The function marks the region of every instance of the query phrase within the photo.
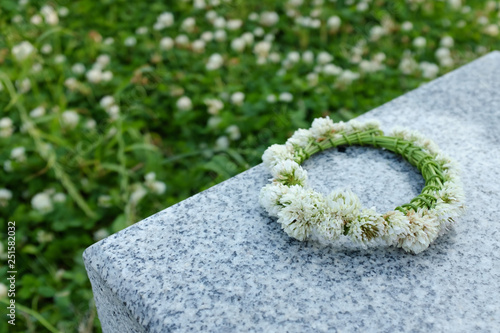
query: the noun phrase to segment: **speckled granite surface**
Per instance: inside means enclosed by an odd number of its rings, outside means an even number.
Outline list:
[[[93,285],[99,316],[105,332],[356,332],[500,332],[500,326],[500,148],[500,52],[495,52],[366,114],[361,117],[379,119],[386,130],[397,124],[419,130],[433,139],[461,164],[469,211],[452,232],[438,239],[428,250],[416,256],[394,248],[362,250],[344,243],[332,248],[323,248],[313,243],[302,243],[288,238],[257,204],[258,193],[269,177],[261,165],[165,210],[95,244],[86,250],[84,258]],[[313,187],[326,192],[335,187],[350,187],[359,195],[365,206],[375,206],[380,209],[391,209],[416,195],[424,184],[419,174],[399,158],[381,150],[353,146],[344,152],[326,151],[306,163]]]

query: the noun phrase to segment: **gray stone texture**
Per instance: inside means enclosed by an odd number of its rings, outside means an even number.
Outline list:
[[[92,283],[99,316],[104,332],[356,332],[500,332],[500,207],[500,52],[494,52],[363,115],[360,119],[379,119],[385,131],[397,125],[418,130],[433,140],[461,165],[468,210],[452,231],[441,237],[420,255],[412,255],[395,248],[362,249],[344,241],[333,247],[324,247],[312,242],[300,242],[289,238],[258,204],[258,194],[271,175],[260,165],[146,219],[89,247],[83,255]],[[396,155],[374,148],[350,147],[344,152],[330,150],[316,155],[305,163],[313,187],[326,193],[335,188],[351,188],[361,199],[365,207],[376,206],[379,211],[390,210],[416,196],[424,185],[417,170]]]

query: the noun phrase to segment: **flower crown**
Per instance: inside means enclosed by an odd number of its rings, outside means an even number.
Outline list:
[[[383,243],[392,246],[402,247],[405,251],[417,254],[425,250],[440,234],[445,232],[464,211],[464,195],[457,164],[441,152],[435,143],[417,132],[401,128],[393,129],[391,136],[385,136],[378,123],[373,121],[363,123],[353,120],[346,123],[334,123],[329,117],[315,119],[310,130],[299,129],[282,145],[272,145],[263,154],[263,162],[273,176],[272,183],[262,188],[259,200],[261,204],[270,215],[277,218],[283,229],[289,236],[299,240],[317,240],[323,243],[330,244],[343,235],[364,246]],[[421,193],[409,202],[383,214],[377,213],[374,208],[368,209],[362,207],[359,198],[349,190],[335,190],[326,197],[307,186],[307,172],[299,165],[313,154],[330,148],[347,145],[367,145],[388,150],[401,155],[421,172],[425,181],[425,185]]]

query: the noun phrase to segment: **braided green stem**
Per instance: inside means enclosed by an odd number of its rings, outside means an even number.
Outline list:
[[[436,162],[434,157],[419,147],[415,146],[412,142],[394,137],[385,136],[381,130],[374,129],[370,130],[352,133],[348,135],[344,134],[340,137],[336,138],[330,138],[319,142],[315,141],[311,142],[307,147],[297,150],[296,157],[299,164],[306,160],[312,155],[320,151],[334,147],[343,146],[359,145],[363,146],[366,145],[383,148],[396,153],[404,157],[409,163],[418,168],[422,175],[425,181],[425,185],[420,194],[409,202],[398,207],[396,209],[406,214],[410,209],[415,211],[419,208],[433,208],[437,200],[433,193],[442,189],[445,181],[443,174],[443,167]]]

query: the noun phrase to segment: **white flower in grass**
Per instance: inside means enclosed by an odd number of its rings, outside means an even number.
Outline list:
[[[246,45],[245,41],[241,38],[235,38],[231,43],[231,47],[234,51],[239,52],[243,52],[246,46]]]
[[[192,109],[192,103],[190,98],[186,96],[182,96],[184,97],[179,98],[176,103],[177,108],[182,111],[188,111]]]
[[[416,71],[418,67],[418,63],[416,61],[410,54],[406,54],[401,61],[399,65],[399,69],[402,73],[407,75],[411,74]]]
[[[138,35],[146,35],[148,32],[148,28],[146,27],[138,27],[135,32]]]
[[[360,75],[359,73],[353,72],[350,70],[344,70],[339,76],[337,80],[337,82],[344,85],[348,85],[352,83],[355,80],[359,79]]]
[[[155,29],[158,30],[172,26],[174,23],[174,16],[172,13],[168,12],[163,12],[165,13],[160,14],[157,19],[157,23],[160,24],[155,27],[159,29]]]
[[[243,105],[245,97],[245,94],[242,92],[236,92],[231,95],[231,103],[235,104],[235,105],[239,106]]]
[[[61,115],[62,122],[65,127],[71,129],[76,127],[79,121],[79,114],[73,110],[66,110],[68,111],[64,111]]]
[[[69,13],[69,9],[66,7],[60,7],[58,10],[58,12],[59,16],[64,17],[66,17]]]
[[[189,17],[185,19],[184,20],[181,25],[181,29],[186,31],[190,33],[194,32],[194,31],[196,28],[196,21],[194,17]]]
[[[171,38],[169,37],[165,37],[160,40],[160,48],[163,50],[169,50],[173,48],[174,46],[174,40]]]
[[[204,0],[194,0],[193,5],[194,8],[199,9],[204,9],[206,8],[206,4]]]
[[[36,52],[36,50],[33,45],[29,42],[28,41],[24,41],[19,44],[15,45],[12,49],[12,53],[14,57],[17,61],[22,61],[26,59]]]
[[[114,44],[114,38],[110,37],[108,37],[104,39],[103,44],[105,45],[109,45],[107,46]]]
[[[254,36],[258,37],[262,37],[265,33],[264,29],[260,27],[258,27],[253,30],[253,32]]]
[[[433,242],[438,236],[440,226],[438,220],[432,215],[431,215],[427,209],[418,209],[417,213],[412,210],[407,213],[407,216],[410,222],[409,234],[402,234],[398,240],[398,247],[402,247],[405,251],[417,254],[427,249],[431,242]]]
[[[34,25],[40,25],[43,21],[42,17],[40,15],[36,14],[31,17],[30,22]]]
[[[224,29],[226,25],[226,21],[224,17],[217,17],[213,20],[213,24],[215,28],[220,29]]]
[[[139,184],[135,184],[135,188],[133,192],[131,194],[129,200],[130,203],[134,205],[138,204],[140,200],[142,200],[143,197],[147,195],[147,192],[143,186]]]
[[[206,31],[201,34],[200,38],[206,42],[211,42],[214,38],[214,34],[210,31]]]
[[[34,209],[42,213],[48,213],[52,211],[53,209],[53,205],[50,197],[48,193],[43,192],[35,195],[31,200],[31,204]]]
[[[195,52],[199,53],[203,53],[205,50],[205,43],[203,40],[199,39],[200,40],[195,40],[191,45],[192,50]]]
[[[254,36],[253,34],[249,32],[245,32],[240,38],[247,44],[245,45],[252,45],[254,42]]]
[[[85,71],[85,66],[81,63],[75,63],[72,67],[71,69],[74,74],[79,75],[83,74]]]
[[[215,53],[210,56],[206,65],[206,69],[210,71],[219,69],[223,64],[224,60],[222,56],[220,54],[216,53]]]
[[[113,96],[111,96],[107,95],[109,96],[104,96],[100,101],[100,106],[105,109],[107,109],[110,107],[115,104],[115,100]]]
[[[131,36],[127,37],[124,41],[124,45],[128,47],[132,47],[136,45],[137,44],[137,40],[134,36]]]
[[[289,146],[297,146],[302,148],[306,148],[309,143],[314,139],[310,130],[303,129],[299,129],[287,140],[286,145]]]
[[[164,182],[158,181],[153,181],[147,184],[148,187],[154,194],[161,195],[166,192],[166,185]]]
[[[446,48],[450,48],[454,46],[454,39],[452,37],[448,36],[445,36],[441,38],[440,44],[441,46]]]
[[[99,55],[96,59],[96,63],[93,65],[96,67],[103,68],[107,66],[110,62],[110,56],[106,54],[101,54],[103,55]]]
[[[284,92],[280,94],[278,98],[281,101],[287,103],[291,102],[293,99],[293,95],[291,93],[287,92]]]
[[[282,160],[277,163],[272,169],[271,167],[271,173],[276,181],[284,183],[287,183],[287,185],[305,185],[307,181],[307,172],[296,162],[292,160]]]
[[[23,147],[16,147],[11,150],[10,158],[20,163],[26,161],[25,148]]]
[[[260,58],[266,58],[268,55],[271,49],[272,45],[270,42],[266,41],[261,41],[257,43],[256,43],[253,50],[256,55]]]
[[[41,244],[49,243],[53,241],[54,237],[54,234],[50,232],[46,232],[45,230],[39,230],[36,237],[38,242]]]
[[[420,36],[413,40],[413,45],[417,48],[425,48],[427,43],[425,38]]]
[[[223,102],[217,99],[206,99],[204,102],[206,106],[207,104],[208,109],[208,113],[212,115],[218,115],[220,111],[221,110],[222,110],[224,106]]]
[[[92,68],[91,70],[87,71],[86,76],[87,80],[91,83],[98,83],[102,81],[103,74],[100,68]]]
[[[323,65],[329,63],[334,59],[332,55],[330,53],[323,51],[319,53],[317,57],[317,61],[318,63]]]
[[[13,134],[14,129],[12,120],[8,117],[4,117],[0,119],[0,137],[6,138],[9,137]]]
[[[226,41],[227,37],[227,34],[225,30],[216,30],[214,34],[214,39],[218,42],[222,42]]]
[[[229,30],[236,30],[240,29],[243,23],[243,21],[239,19],[230,19],[232,20],[228,20],[226,24],[226,28]]]
[[[386,35],[387,32],[386,31],[382,26],[375,26],[370,29],[370,40],[373,41],[378,41],[382,36]]]
[[[294,160],[294,151],[292,146],[274,144],[268,148],[267,148],[262,157],[263,162],[266,167],[271,171],[280,161],[289,160]]]
[[[226,129],[226,133],[228,133],[230,139],[234,141],[235,140],[237,140],[241,138],[241,135],[239,127],[236,125],[231,125]]]
[[[229,148],[230,144],[229,140],[227,136],[221,136],[216,140],[215,145],[215,149],[220,150],[226,150]]]
[[[254,12],[253,12],[248,15],[248,19],[251,21],[258,21],[259,19],[259,14]]]
[[[9,200],[10,201],[12,198],[12,192],[9,190],[5,188],[1,188],[0,191],[0,207],[2,206],[6,206]]]
[[[42,44],[41,50],[40,48],[41,53],[46,54],[48,54],[52,52],[52,46],[49,44],[44,44],[43,46]]]
[[[341,21],[340,17],[336,16],[331,16],[333,17],[329,17],[327,21],[327,26],[331,32],[337,32],[339,29],[341,25]]]
[[[94,130],[95,129],[97,124],[95,120],[93,119],[88,119],[85,123],[85,125],[84,125],[86,129],[90,130]]]
[[[109,232],[104,228],[102,228],[93,233],[93,237],[95,241],[99,241],[109,236]]]
[[[30,117],[34,118],[38,118],[44,115],[45,115],[46,110],[45,109],[43,106],[40,106],[38,107],[29,112]]]
[[[59,193],[55,193],[52,198],[53,202],[60,203],[62,203],[66,201],[66,195],[64,193],[58,192]]]
[[[406,21],[402,23],[401,28],[404,31],[411,31],[413,28],[413,23],[409,21]]]
[[[302,55],[302,59],[305,63],[312,64],[314,61],[314,53],[311,51],[304,51]]]
[[[275,12],[271,12],[265,11],[260,14],[260,21],[259,19],[260,24],[269,27],[275,25],[279,20],[279,15]]]
[[[56,11],[50,6],[48,5],[44,5],[40,10],[40,12],[45,19],[45,22],[50,25],[57,25],[59,21],[58,15]]]
[[[277,100],[276,96],[274,94],[270,94],[266,97],[266,101],[271,104],[276,102]]]
[[[337,66],[333,64],[327,64],[321,68],[323,69],[321,70],[324,75],[331,76],[336,76],[342,74],[343,71],[342,68]]]

